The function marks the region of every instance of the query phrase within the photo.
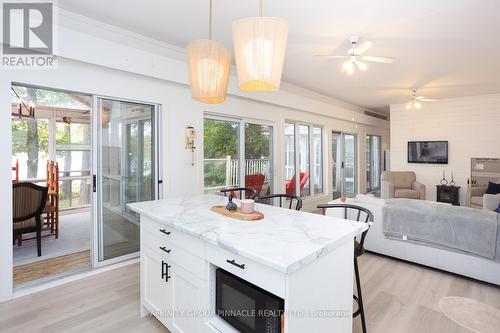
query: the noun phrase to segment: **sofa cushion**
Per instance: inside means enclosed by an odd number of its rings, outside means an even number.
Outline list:
[[[399,188],[401,189],[395,189],[394,193],[394,197],[397,198],[420,199],[420,192],[414,190],[408,189],[403,189]]]
[[[486,192],[488,194],[499,194],[500,192],[500,184],[496,184],[496,183],[490,181],[489,183],[488,181],[488,186]]]
[[[481,196],[472,196],[470,200],[471,204],[478,206],[483,206],[483,197]]]

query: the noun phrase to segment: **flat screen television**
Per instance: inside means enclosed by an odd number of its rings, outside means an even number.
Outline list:
[[[448,164],[448,141],[409,141],[408,144],[408,163],[415,163],[438,164]]]

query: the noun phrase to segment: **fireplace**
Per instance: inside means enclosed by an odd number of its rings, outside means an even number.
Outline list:
[[[236,276],[220,268],[216,269],[216,307],[217,315],[233,327],[243,333],[282,333],[283,320],[284,300],[275,295]]]

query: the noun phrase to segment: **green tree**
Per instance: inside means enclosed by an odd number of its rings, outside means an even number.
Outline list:
[[[245,124],[245,159],[258,159],[269,158],[270,154],[270,147],[271,133],[270,126],[264,126],[256,124]]]

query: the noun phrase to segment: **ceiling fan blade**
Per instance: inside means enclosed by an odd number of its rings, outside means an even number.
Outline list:
[[[360,55],[367,51],[372,45],[373,47],[373,43],[369,41],[365,41],[355,49],[355,53],[358,55]]]
[[[330,58],[343,59],[350,58],[347,56],[335,55],[331,55],[315,54],[317,55],[313,55],[313,57],[317,57]]]
[[[429,102],[439,101],[436,99],[423,98],[421,99],[420,100],[420,101]]]
[[[414,98],[417,100],[421,100],[425,98],[424,96],[418,96]]]
[[[383,63],[390,64],[394,62],[394,59],[390,58],[381,57],[369,56],[362,56],[361,59],[365,61]]]
[[[355,63],[360,70],[365,71],[367,68],[367,64],[363,62],[359,61],[355,61]]]

